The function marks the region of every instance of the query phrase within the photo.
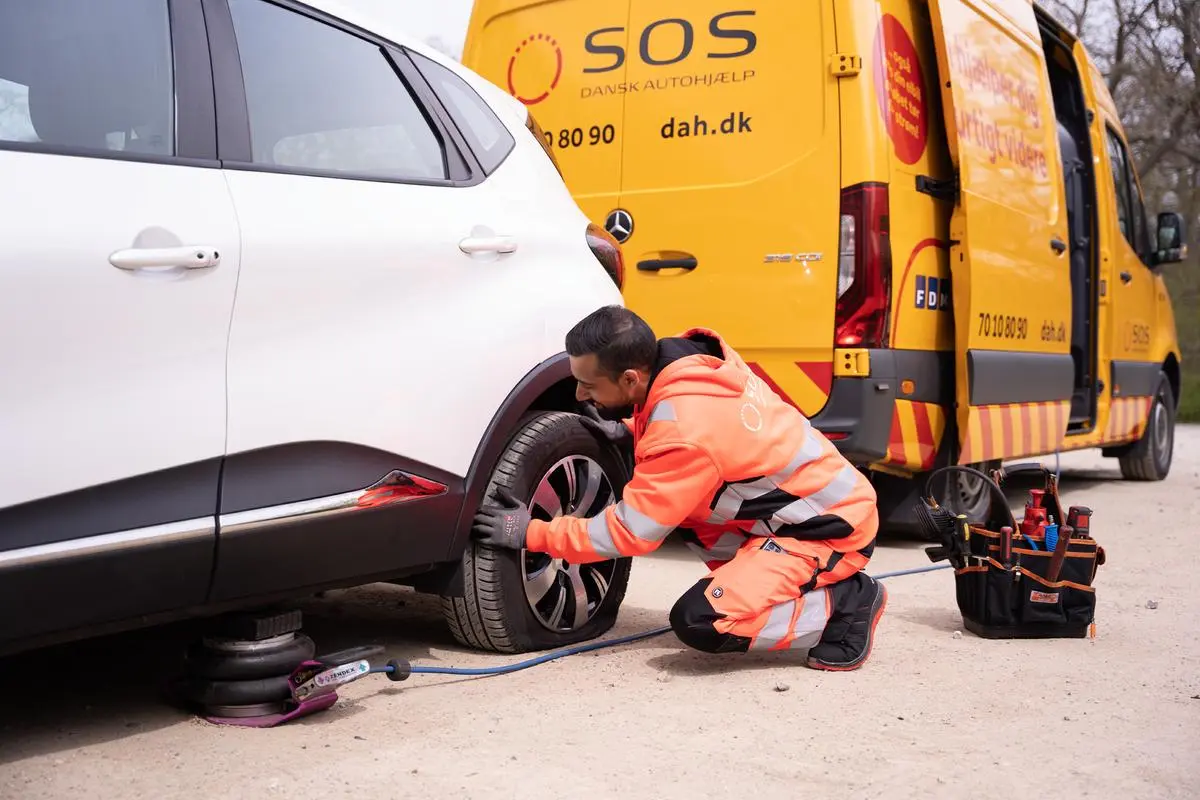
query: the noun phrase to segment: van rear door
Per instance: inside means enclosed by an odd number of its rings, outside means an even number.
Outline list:
[[[632,0],[627,28],[625,118],[619,134],[622,150],[620,210],[633,231],[624,245],[626,264],[625,303],[646,319],[661,337],[698,325],[714,328],[770,383],[811,417],[825,405],[831,379],[837,291],[840,193],[837,83],[830,74],[829,56],[835,51],[832,1],[732,4],[725,0]]]
[[[1029,0],[930,0],[946,125],[952,159],[958,172],[959,191],[951,222],[951,262],[956,345],[956,384],[961,464],[976,463],[1006,457],[1054,452],[1064,440],[1074,377],[1070,348],[1071,313],[1067,223],[1055,117],[1043,47]]]
[[[603,225],[608,214],[617,204],[621,177],[621,137],[626,87],[628,0],[610,0],[604,3],[578,0],[477,0],[473,7],[463,59],[465,65],[521,100],[532,114],[553,151],[576,202],[592,221]]]

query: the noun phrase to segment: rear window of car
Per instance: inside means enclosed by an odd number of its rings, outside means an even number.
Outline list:
[[[408,51],[410,57],[434,90],[479,160],[485,172],[489,174],[500,166],[515,146],[515,140],[503,123],[475,90],[452,70],[418,53]]]

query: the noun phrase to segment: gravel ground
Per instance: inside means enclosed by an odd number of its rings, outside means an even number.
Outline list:
[[[859,672],[819,673],[770,656],[707,656],[687,651],[670,635],[574,657],[506,676],[481,678],[418,675],[403,684],[369,678],[347,687],[333,710],[271,731],[222,728],[188,717],[159,701],[158,687],[191,630],[184,625],[72,645],[0,662],[7,689],[0,714],[0,798],[323,798],[359,795],[390,798],[735,797],[749,791],[764,797],[1084,797],[1193,798],[1200,796],[1200,635],[1200,590],[1192,575],[1200,509],[1200,426],[1180,426],[1173,472],[1163,484],[1122,482],[1115,462],[1090,452],[1062,457],[1064,501],[1094,508],[1094,533],[1109,555],[1098,577],[1097,637],[1093,640],[984,641],[960,630],[951,575],[945,571],[888,580],[890,600],[870,663]],[[377,642],[423,665],[503,664],[511,658],[465,652],[450,641],[432,600],[394,587],[373,586],[329,595],[305,605],[308,630],[323,648]],[[613,637],[661,626],[674,599],[704,572],[686,550],[674,545],[634,564],[632,585]],[[874,573],[929,564],[920,543],[884,539],[869,570]]]

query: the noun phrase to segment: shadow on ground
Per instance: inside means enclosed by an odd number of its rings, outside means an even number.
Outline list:
[[[0,659],[0,680],[7,690],[0,708],[0,764],[122,739],[190,722],[193,715],[170,704],[167,690],[172,677],[179,674],[184,649],[201,635],[204,622],[192,621],[62,645]],[[298,604],[305,614],[305,632],[314,638],[321,653],[361,645],[383,645],[388,655],[427,665],[453,665],[458,655],[468,653],[453,640],[441,617],[438,598],[387,585],[372,585],[311,598]],[[722,672],[766,669],[779,666],[779,655],[715,658],[688,650],[669,634],[621,646],[623,651],[652,648],[660,653],[647,660],[649,665],[673,675],[703,675]],[[1074,493],[1121,479],[1115,464],[1112,470],[1065,471],[1060,482],[1063,502],[1070,505]],[[665,625],[661,611],[624,606],[617,627],[604,638],[624,636]],[[952,610],[941,608],[894,609],[893,614],[940,631],[956,630],[961,622]],[[483,677],[466,676],[427,684],[412,680],[393,685],[380,678],[379,693],[432,690]],[[694,554],[675,540],[654,557],[696,563],[698,578],[704,569]],[[881,535],[882,546],[921,553],[926,541]],[[1022,507],[1032,482],[1024,477],[1006,488],[1013,509]],[[537,655],[489,657],[487,664],[511,664]],[[353,702],[343,700],[338,703],[339,716],[358,712]],[[319,715],[290,724],[325,725],[329,718]],[[608,650],[575,658],[604,657]]]

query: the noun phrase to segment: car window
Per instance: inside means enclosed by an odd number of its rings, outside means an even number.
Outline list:
[[[171,38],[167,0],[38,0],[34,2],[0,4],[0,141],[42,146],[49,150],[76,149],[169,156],[175,153],[174,111],[175,107]]]
[[[409,55],[446,107],[454,122],[466,138],[471,148],[476,154],[485,172],[490,174],[502,163],[515,146],[515,140],[499,118],[473,88],[450,69],[420,54],[410,51]]]
[[[379,47],[363,39],[319,21],[261,0],[231,0],[229,4],[234,22],[246,91],[254,164],[308,171],[343,173],[396,179],[443,180],[449,175],[443,144],[417,101]]]
[[[1148,263],[1151,249],[1148,223],[1143,196],[1135,176],[1135,169],[1122,140],[1111,128],[1106,128],[1108,151],[1117,199],[1118,219],[1122,233],[1130,245],[1143,261]]]

